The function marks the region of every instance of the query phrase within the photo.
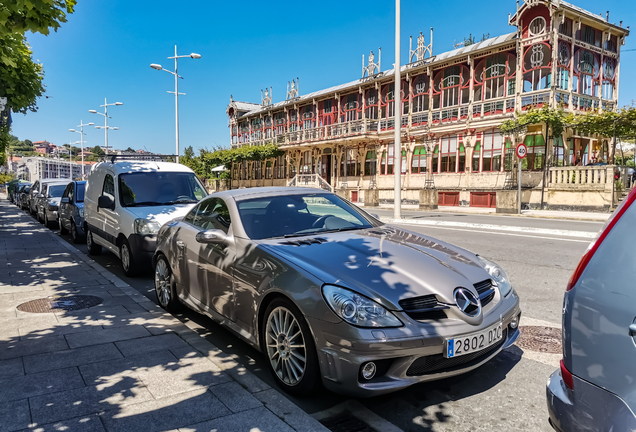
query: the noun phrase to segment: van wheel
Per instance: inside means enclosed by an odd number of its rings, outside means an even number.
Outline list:
[[[87,241],[87,247],[89,255],[98,255],[100,254],[102,250],[102,246],[96,244],[94,241],[92,233],[89,229],[87,232],[86,243]]]
[[[123,270],[126,276],[130,277],[134,277],[137,272],[136,266],[128,241],[124,238],[120,246],[120,257],[122,265]]]

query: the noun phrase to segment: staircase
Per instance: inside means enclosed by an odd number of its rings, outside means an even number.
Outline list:
[[[333,192],[333,187],[325,180],[321,176],[317,174],[296,174],[287,184],[288,187],[299,187],[316,188],[324,190],[329,192]]]

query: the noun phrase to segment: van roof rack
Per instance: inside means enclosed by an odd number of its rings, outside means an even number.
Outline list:
[[[128,160],[137,161],[163,161],[163,162],[171,160],[172,161],[176,161],[177,156],[175,155],[146,154],[125,154],[121,155],[107,155],[102,157],[105,162],[115,163],[117,161],[124,161]]]

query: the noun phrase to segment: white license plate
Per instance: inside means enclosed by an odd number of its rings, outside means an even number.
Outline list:
[[[500,341],[503,337],[502,330],[502,324],[499,323],[485,330],[471,334],[446,340],[446,346],[445,357],[448,358],[456,357],[480,351]]]

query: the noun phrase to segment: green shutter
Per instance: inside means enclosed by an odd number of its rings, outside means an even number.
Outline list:
[[[545,143],[544,139],[542,135],[536,135],[535,138],[535,146],[544,146],[545,144]]]
[[[527,147],[533,147],[534,145],[534,135],[527,135],[524,142]]]
[[[512,148],[512,144],[510,140],[511,139],[506,139],[505,146],[505,148],[510,149],[508,148]]]
[[[473,154],[475,152],[479,152],[480,150],[480,141],[476,141],[475,148],[474,146],[474,150]]]
[[[415,147],[413,155],[416,156],[420,154],[420,147],[418,146],[416,147]]]
[[[436,145],[434,150],[434,154],[438,154],[439,152],[439,145]]]
[[[460,143],[459,148],[460,153],[461,153],[465,152],[465,148],[463,144],[464,143]]]

